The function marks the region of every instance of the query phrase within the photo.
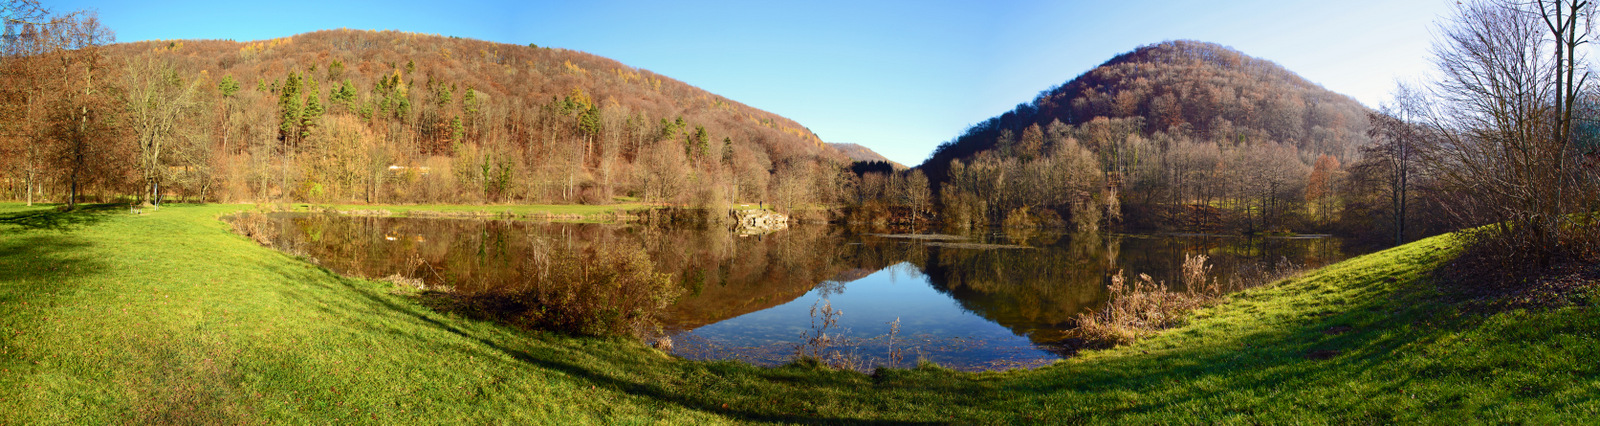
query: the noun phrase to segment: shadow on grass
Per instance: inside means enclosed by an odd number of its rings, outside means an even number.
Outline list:
[[[40,303],[46,301],[54,295],[72,291],[83,278],[101,273],[106,267],[100,260],[84,255],[84,250],[91,244],[73,235],[57,235],[0,236],[0,305],[5,306],[0,311],[0,316],[20,315],[16,302]]]
[[[441,320],[426,307],[401,303],[388,296],[324,268],[317,268],[303,272],[273,267],[286,280],[301,282],[335,282],[361,298],[354,303],[338,303],[325,300],[307,300],[302,306],[314,306],[338,317],[353,318],[368,317],[375,314],[402,317],[466,339],[525,365],[562,373],[618,392],[743,421],[793,423],[918,424],[938,424],[934,422],[891,421],[846,417],[830,417],[765,413],[752,409],[729,408],[716,398],[730,396],[726,393],[686,392],[656,380],[679,376],[685,373],[676,365],[645,365],[625,355],[591,351],[531,337],[526,342],[543,341],[551,346],[545,349],[503,340]],[[613,366],[618,370],[659,369],[641,379],[630,379],[570,360],[575,351],[593,359],[593,363]],[[824,389],[841,389],[862,385],[846,379],[857,372],[810,376],[809,386]],[[362,321],[377,332],[420,340],[424,344],[433,345],[439,342],[419,338],[413,333],[382,325],[383,321]],[[781,376],[795,372],[782,369],[764,369],[755,376],[765,386],[781,380]],[[688,367],[717,375],[715,364],[699,364]],[[295,298],[316,299],[320,298],[304,292],[285,293]],[[589,338],[571,337],[576,340]]]
[[[92,225],[101,221],[107,216],[119,210],[123,204],[106,204],[81,205],[71,211],[62,211],[54,209],[32,210],[10,213],[0,214],[0,234],[45,230],[68,231],[79,227]]]

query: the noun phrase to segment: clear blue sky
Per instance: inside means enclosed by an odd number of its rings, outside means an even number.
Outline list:
[[[1454,0],[1230,1],[726,1],[530,1],[270,1],[45,1],[53,10],[96,9],[121,42],[157,39],[266,39],[331,28],[392,29],[581,50],[666,75],[738,101],[797,120],[829,142],[858,142],[904,164],[918,165],[938,143],[952,139],[969,125],[1004,112],[1124,51],[1165,40],[1190,39],[1214,42],[1275,62],[1323,86],[1372,106],[1386,99],[1397,78],[1415,79],[1427,71],[1433,21],[1451,10]]]

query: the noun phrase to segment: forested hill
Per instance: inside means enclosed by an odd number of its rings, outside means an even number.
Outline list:
[[[853,143],[828,143],[829,146],[856,162],[881,162],[890,164],[897,169],[903,169],[907,167],[892,161],[880,154],[864,146]]]
[[[1367,108],[1353,99],[1325,89],[1269,61],[1253,58],[1222,45],[1195,41],[1171,41],[1144,46],[1118,56],[1062,85],[1043,91],[1037,98],[997,117],[972,126],[964,134],[940,146],[921,166],[932,180],[943,181],[951,159],[969,159],[977,153],[996,149],[1004,132],[1018,139],[1031,124],[1047,129],[1052,122],[1078,127],[1099,118],[1134,120],[1115,127],[1135,130],[1147,139],[1155,135],[1236,145],[1267,141],[1292,145],[1311,163],[1317,154],[1330,154],[1345,162],[1354,159],[1358,147],[1366,144]]]
[[[999,116],[970,127],[964,134],[942,145],[919,167],[936,188],[947,221],[978,225],[1005,222],[1013,226],[1070,220],[1080,229],[1106,224],[1203,231],[1240,231],[1324,229],[1334,211],[1327,201],[1336,188],[1341,163],[1352,163],[1368,143],[1369,110],[1350,98],[1324,89],[1275,64],[1212,43],[1174,41],[1145,46],[1119,56]]]
[[[340,29],[261,41],[190,40],[123,43],[102,47],[114,80],[130,105],[176,105],[174,130],[141,139],[148,129],[128,129],[125,147],[148,146],[148,139],[171,139],[156,167],[105,167],[127,173],[91,183],[91,192],[135,194],[159,180],[164,193],[220,200],[292,199],[309,201],[434,202],[609,202],[612,196],[634,196],[649,201],[708,203],[759,199],[800,202],[818,192],[808,186],[826,184],[810,177],[850,162],[797,122],[726,98],[664,76],[584,52],[413,33]],[[48,198],[62,183],[43,175],[39,190]]]

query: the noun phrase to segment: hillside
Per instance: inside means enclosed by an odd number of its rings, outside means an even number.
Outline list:
[[[262,41],[188,40],[123,43],[75,53],[85,65],[97,54],[113,66],[99,71],[119,95],[112,103],[172,105],[159,111],[176,123],[168,129],[138,129],[146,111],[130,106],[134,120],[110,121],[124,127],[101,141],[106,151],[149,155],[152,140],[166,150],[147,164],[116,164],[119,154],[85,166],[104,178],[91,182],[90,194],[137,194],[159,182],[163,194],[223,201],[291,199],[318,202],[609,202],[613,196],[631,196],[650,201],[700,203],[722,200],[785,200],[771,194],[780,175],[805,175],[849,160],[798,123],[655,73],[584,52],[413,33],[340,29]],[[53,200],[65,195],[65,176],[39,176],[39,195]],[[51,102],[50,88],[21,102]],[[6,63],[28,68],[28,57]],[[40,163],[5,169],[42,169]]]
[[[904,169],[908,167],[892,161],[867,147],[853,143],[828,143],[827,145],[841,153],[853,161],[858,162],[881,162],[890,164],[897,169]]]
[[[1368,140],[1368,109],[1351,98],[1327,90],[1271,62],[1215,44],[1192,41],[1170,41],[1136,48],[1041,94],[1032,101],[969,128],[965,133],[939,147],[919,166],[937,186],[953,180],[992,180],[996,176],[1018,176],[1017,172],[967,177],[952,175],[1005,167],[1025,168],[1037,158],[1084,158],[1096,167],[1077,166],[1077,172],[1053,169],[1055,175],[1076,173],[1078,180],[1099,173],[1101,182],[1084,182],[1066,190],[1074,196],[1051,201],[986,199],[989,221],[998,222],[1018,206],[1050,206],[1062,216],[1082,216],[1090,204],[1115,207],[1119,203],[1137,219],[1173,223],[1185,221],[1170,214],[1185,205],[1223,200],[1243,207],[1242,217],[1229,220],[1248,230],[1301,223],[1283,203],[1303,199],[1311,170],[1324,154],[1337,163],[1351,163]],[[1007,193],[966,184],[962,191],[978,195]],[[1213,220],[1193,219],[1200,228],[1227,225]],[[1113,221],[1124,212],[1113,209],[1104,213]],[[951,161],[960,160],[965,167],[952,171]],[[1015,186],[1027,188],[1039,185],[1022,181]],[[1012,166],[1000,165],[1008,158],[1016,161]],[[1111,186],[1109,194],[1094,188]],[[1099,218],[1083,218],[1086,224]]]

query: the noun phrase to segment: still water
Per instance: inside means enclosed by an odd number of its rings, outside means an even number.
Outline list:
[[[1206,254],[1220,276],[1284,260],[1313,268],[1345,258],[1339,242],[1331,238],[1248,238],[1208,236],[1079,236],[1041,232],[986,233],[922,238],[854,232],[838,226],[799,226],[766,235],[750,236],[726,229],[675,229],[638,225],[282,214],[269,217],[275,247],[303,254],[340,273],[376,278],[399,276],[423,280],[427,286],[470,295],[509,291],[525,285],[526,263],[553,250],[591,250],[642,249],[656,266],[682,288],[683,294],[661,314],[663,327],[674,343],[672,352],[690,359],[739,359],[768,366],[789,362],[800,349],[822,349],[801,344],[823,332],[830,336],[824,355],[865,365],[910,366],[923,359],[956,369],[981,370],[1044,365],[1071,352],[1064,346],[1073,316],[1104,304],[1109,277],[1119,271],[1173,282],[1185,254]],[[827,307],[836,312],[828,323]]]

